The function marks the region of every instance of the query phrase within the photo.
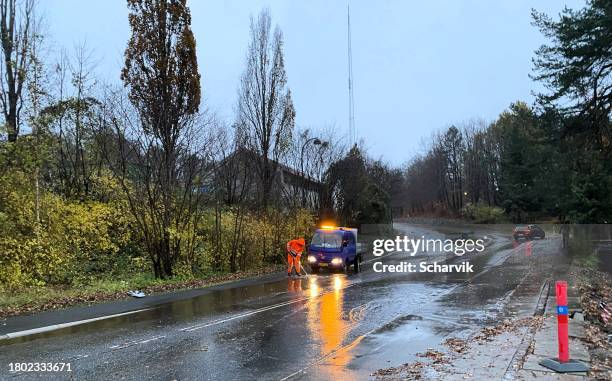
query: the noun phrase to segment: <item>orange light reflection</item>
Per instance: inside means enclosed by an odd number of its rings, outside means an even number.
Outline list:
[[[323,294],[319,297],[312,300],[308,303],[308,328],[310,329],[312,337],[320,341],[321,345],[321,357],[341,348],[350,330],[350,323],[345,317],[343,313],[343,297],[346,281],[345,277],[336,274],[332,281],[333,291]],[[333,379],[339,377],[344,379],[347,375],[344,370],[346,365],[351,361],[352,357],[349,350],[343,350],[333,354],[326,359],[325,363],[331,365],[324,367],[329,373],[329,379]],[[315,279],[310,284],[310,295],[319,295],[319,288]]]

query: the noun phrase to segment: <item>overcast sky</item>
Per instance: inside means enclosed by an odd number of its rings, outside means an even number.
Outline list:
[[[531,91],[538,88],[529,78],[533,51],[545,41],[531,24],[530,11],[532,7],[555,16],[565,7],[581,8],[584,0],[518,0],[496,1],[485,0],[445,1],[350,1],[352,32],[355,115],[358,138],[363,139],[373,156],[382,158],[397,166],[423,150],[422,142],[436,130],[474,118],[491,121],[512,102],[518,100],[533,102]],[[290,1],[231,0],[225,1],[191,0],[192,27],[196,37],[203,92],[207,106],[222,118],[231,121],[235,104],[239,77],[243,70],[249,35],[249,16],[269,7],[274,21],[284,32],[286,68],[297,114],[297,126],[318,128],[334,124],[345,136],[348,128],[347,65],[347,2],[326,0]],[[96,63],[96,75],[108,82],[119,81],[123,53],[130,33],[127,21],[127,9],[125,0],[84,1],[80,0],[43,0],[42,6],[53,49],[69,49],[84,42],[92,50]]]

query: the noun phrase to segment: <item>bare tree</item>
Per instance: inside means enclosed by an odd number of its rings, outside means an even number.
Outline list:
[[[217,153],[215,159],[218,164],[216,168],[216,179],[215,190],[217,194],[217,199],[221,201],[226,205],[231,206],[245,203],[252,189],[253,175],[253,166],[252,164],[253,154],[245,149],[246,145],[245,138],[240,129],[235,126],[231,127],[219,124],[215,132],[216,140],[215,150]]]
[[[445,159],[445,183],[447,192],[445,194],[448,208],[453,211],[459,211],[463,206],[463,200],[464,196],[463,185],[463,169],[464,141],[462,133],[455,126],[451,126],[440,138],[437,148]]]
[[[282,33],[278,26],[272,31],[271,24],[271,16],[269,10],[265,9],[259,15],[256,20],[251,19],[251,40],[248,47],[246,62],[246,68],[240,83],[238,101],[238,124],[247,137],[248,146],[257,156],[257,175],[259,181],[261,206],[265,208],[269,204],[279,162],[289,148],[294,125],[295,113],[290,91],[287,87],[287,78],[284,65]]]
[[[35,0],[25,0],[21,2],[14,0],[0,0],[0,35],[3,57],[0,75],[0,83],[2,87],[2,93],[0,98],[8,135],[8,141],[15,142],[20,131],[20,114],[24,101],[23,92],[30,64],[30,51],[34,38],[33,34],[35,23],[34,16]]]
[[[293,168],[303,178],[297,184],[298,188],[289,188],[285,190],[284,198],[287,204],[295,207],[300,206],[304,208],[320,209],[323,189],[322,183],[324,182],[326,173],[332,164],[343,157],[347,149],[346,139],[340,138],[334,126],[330,125],[322,128],[312,129],[308,128],[300,130],[293,134],[292,144],[285,161],[289,167]]]
[[[465,181],[464,181],[466,197],[466,201],[476,204],[483,202],[488,202],[488,188],[487,184],[488,174],[488,168],[484,152],[486,124],[484,122],[472,120],[465,123],[462,129],[462,133],[465,139],[465,150],[463,159],[464,165],[463,165]]]
[[[223,227],[221,223],[223,210],[225,210],[232,214],[232,229],[227,234],[231,235],[230,244],[228,248],[230,272],[238,271],[238,256],[244,233],[244,221],[247,208],[252,200],[251,193],[253,182],[253,153],[245,149],[244,135],[235,126],[231,129],[226,126],[220,126],[216,135],[217,151],[216,181],[215,222],[213,236],[214,252],[213,263],[216,269],[222,269],[222,255],[224,251],[222,244]]]
[[[214,168],[212,163],[211,142],[215,137],[206,133],[209,121],[203,118],[199,118],[183,128],[176,146],[173,170],[176,175],[172,189],[166,189],[164,160],[166,154],[155,135],[143,131],[139,114],[119,89],[108,93],[103,103],[104,119],[97,134],[101,143],[107,163],[122,189],[144,246],[153,266],[155,276],[163,278],[172,276],[175,263],[180,260],[192,266],[193,272],[199,222],[203,215],[202,209],[210,200],[210,195],[206,188]],[[164,204],[170,198],[170,204]]]
[[[40,216],[41,206],[41,185],[40,176],[42,160],[41,139],[42,132],[46,132],[46,124],[41,117],[40,111],[46,97],[45,82],[45,68],[40,58],[43,42],[43,36],[41,32],[41,20],[33,16],[32,25],[33,32],[28,51],[31,69],[27,79],[27,90],[30,107],[28,114],[29,121],[35,141],[36,149],[34,153],[36,158],[36,167],[34,175],[35,201],[35,215],[36,227],[35,231],[39,233],[40,224],[41,220]]]
[[[86,117],[91,116],[90,109],[97,101],[92,97],[88,96],[88,92],[91,91],[91,87],[95,85],[95,81],[92,77],[89,66],[91,62],[91,54],[87,49],[83,43],[75,49],[75,61],[71,68],[72,76],[72,82],[75,90],[74,99],[74,154],[75,152],[74,169],[75,177],[79,180],[77,189],[81,190],[86,196],[90,190],[90,178],[88,158],[86,157],[84,145],[88,138],[88,133],[93,129],[89,129],[84,125]]]
[[[99,169],[101,156],[94,143],[100,110],[100,103],[96,97],[95,90],[97,83],[92,68],[92,53],[83,43],[75,47],[73,59],[69,59],[65,53],[61,54],[54,71],[55,87],[51,103],[44,111],[47,120],[59,139],[58,151],[59,189],[68,196],[87,197],[91,190],[91,181],[92,163],[97,161]]]

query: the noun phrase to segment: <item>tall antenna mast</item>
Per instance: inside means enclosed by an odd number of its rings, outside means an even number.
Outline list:
[[[349,111],[348,122],[349,120],[349,138],[352,145],[356,144],[356,134],[354,112],[353,80],[352,63],[351,33],[350,22],[350,7],[347,3],[347,15],[348,37],[348,71]]]

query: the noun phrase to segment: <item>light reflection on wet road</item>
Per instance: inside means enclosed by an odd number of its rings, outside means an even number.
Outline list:
[[[484,325],[493,323],[502,316],[530,314],[540,286],[547,275],[541,268],[551,265],[550,248],[557,241],[547,240],[513,247],[509,239],[497,234],[496,239],[483,255],[468,258],[475,266],[475,274],[380,274],[372,271],[372,263],[366,264],[361,274],[324,274],[301,279],[278,279],[261,284],[217,291],[194,298],[166,304],[146,312],[89,324],[0,345],[0,379],[46,379],[48,374],[7,374],[8,362],[60,361],[72,363],[73,374],[57,374],[58,378],[91,380],[110,379],[142,380],[147,379],[209,380],[280,379],[366,379],[375,369],[399,365],[413,359],[416,353],[438,345],[450,336],[465,337]],[[429,237],[439,235],[431,230],[399,224],[396,228]],[[426,258],[409,258],[398,254],[385,257],[385,264],[398,263],[403,260],[422,260]]]

